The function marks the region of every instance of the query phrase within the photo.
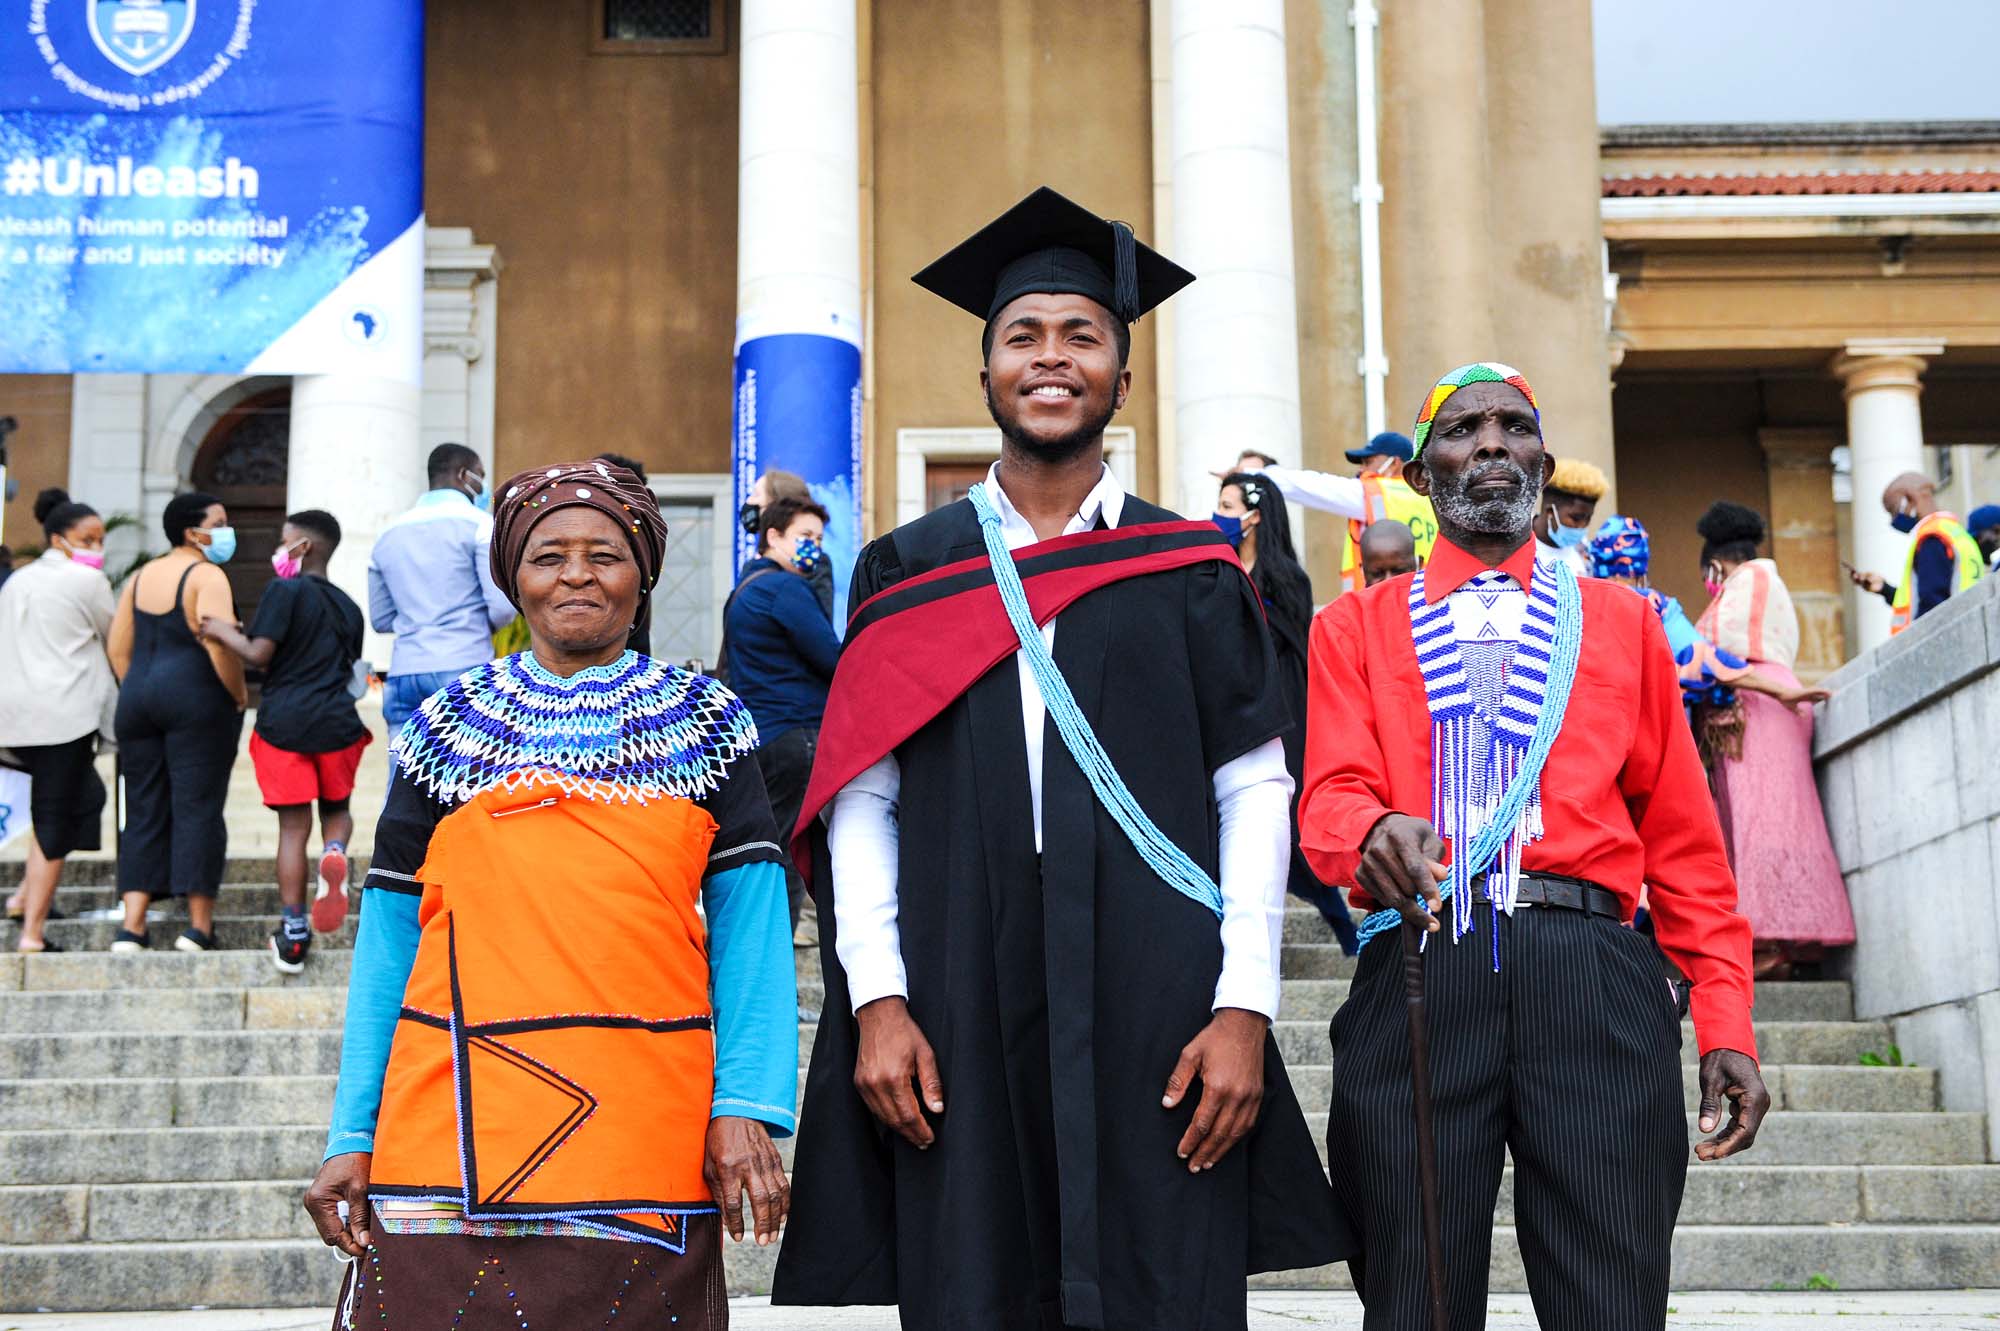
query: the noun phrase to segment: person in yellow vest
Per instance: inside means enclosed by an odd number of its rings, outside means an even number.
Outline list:
[[[1415,454],[1410,438],[1394,431],[1376,434],[1363,447],[1345,452],[1345,457],[1358,468],[1354,477],[1277,465],[1263,454],[1247,450],[1238,460],[1239,471],[1262,471],[1288,502],[1348,518],[1341,563],[1341,591],[1358,590],[1364,583],[1359,543],[1362,531],[1377,520],[1392,519],[1410,528],[1419,561],[1427,559],[1438,532],[1430,501],[1410,487],[1402,478],[1402,467]]]
[[[1898,583],[1890,583],[1879,573],[1848,569],[1854,584],[1883,597],[1892,608],[1891,634],[1899,633],[1920,617],[1979,582],[1986,572],[1986,556],[1964,524],[1937,506],[1934,481],[1923,473],[1909,472],[1899,475],[1884,488],[1882,504],[1896,530],[1912,536],[1902,576]]]

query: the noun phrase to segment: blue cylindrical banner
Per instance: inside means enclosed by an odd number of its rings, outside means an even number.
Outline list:
[[[423,5],[417,0],[16,0],[0,24],[0,371],[35,372],[350,373],[418,383],[422,359]]]
[[[735,359],[734,495],[740,509],[759,475],[774,468],[792,472],[804,478],[815,500],[828,510],[825,547],[835,578],[835,628],[845,625],[848,586],[861,535],[861,352],[854,342],[818,333],[779,333],[751,338],[740,345]],[[738,567],[755,556],[756,535],[738,530]]]

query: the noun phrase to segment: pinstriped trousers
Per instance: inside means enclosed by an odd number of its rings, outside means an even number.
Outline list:
[[[1514,1214],[1527,1280],[1542,1331],[1647,1331],[1665,1327],[1673,1229],[1681,1200],[1689,1148],[1683,1105],[1679,1018],[1651,939],[1602,917],[1533,905],[1498,919],[1479,905],[1473,930],[1453,945],[1448,922],[1425,950],[1426,992],[1448,1302],[1453,1331],[1483,1328],[1496,1200],[1506,1156],[1515,1164]],[[1365,1331],[1429,1331],[1401,948],[1393,933],[1364,947],[1349,999],[1331,1021],[1333,1060],[1328,1152],[1334,1189],[1364,1238],[1365,1255],[1352,1266],[1365,1306]],[[1500,969],[1493,966],[1496,926]]]

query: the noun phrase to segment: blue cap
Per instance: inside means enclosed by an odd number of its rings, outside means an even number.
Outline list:
[[[1986,504],[1974,509],[1967,519],[1967,530],[1975,534],[1991,527],[2000,526],[2000,505]]]
[[[1345,456],[1349,462],[1358,464],[1377,456],[1393,457],[1408,462],[1414,455],[1414,445],[1409,437],[1395,431],[1386,431],[1375,435],[1363,448],[1345,451]]]

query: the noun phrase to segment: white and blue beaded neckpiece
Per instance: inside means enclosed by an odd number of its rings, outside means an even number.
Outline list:
[[[615,661],[564,677],[547,670],[527,651],[473,668],[427,699],[408,721],[391,749],[396,768],[433,798],[455,805],[493,788],[514,789],[533,780],[553,780],[570,793],[593,799],[697,798],[718,789],[732,760],[757,748],[758,736],[748,708],[719,681],[628,650]]]

